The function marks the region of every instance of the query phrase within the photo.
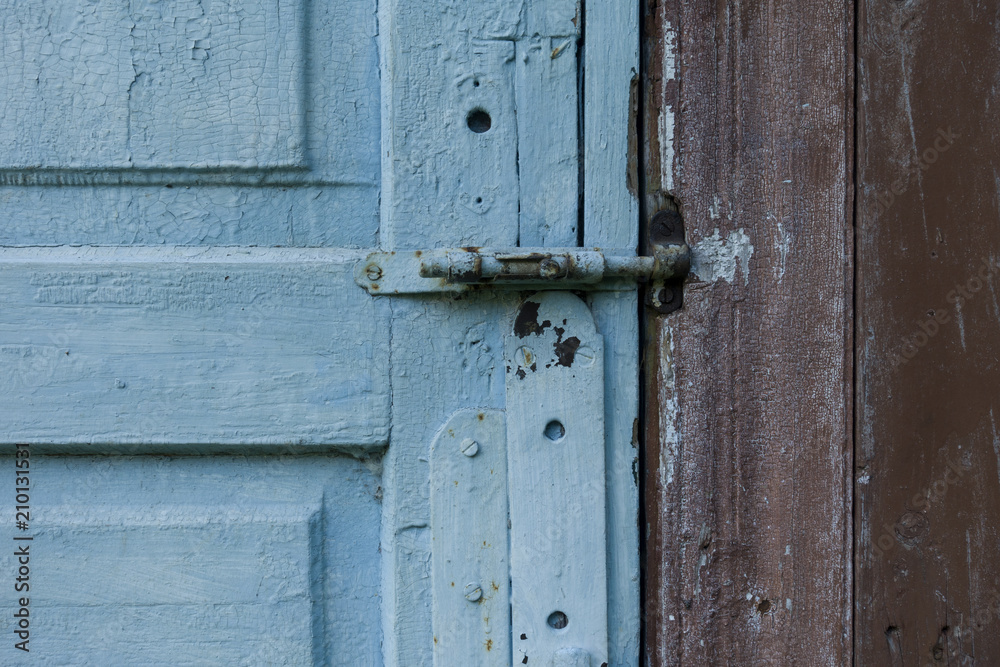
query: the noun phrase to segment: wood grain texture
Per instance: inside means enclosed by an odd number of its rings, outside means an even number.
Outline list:
[[[372,665],[379,661],[379,460],[360,461],[346,456],[157,457],[153,456],[31,456],[31,532],[17,532],[10,521],[0,529],[6,545],[29,545],[29,589],[20,593],[30,598],[31,630],[30,654],[21,653],[9,641],[0,646],[0,662],[5,665],[105,664],[109,665],[248,664]],[[0,554],[0,566],[13,573],[18,566],[14,546]],[[13,618],[15,595],[0,601],[0,613]],[[0,464],[13,471],[14,457],[1,457]],[[14,534],[34,536],[30,542],[12,542]]]
[[[996,565],[1000,539],[1000,454],[997,346],[1000,242],[997,174],[1000,170],[1000,141],[997,92],[999,29],[997,3],[981,1],[958,3],[881,3],[864,0],[859,15],[858,394],[856,640],[858,664],[903,665],[991,665],[1000,663],[1000,577]]]
[[[852,10],[850,2],[695,2],[646,2],[644,105],[645,205],[648,212],[679,205],[694,254],[694,274],[686,284],[683,310],[648,322],[645,488],[647,542],[645,623],[648,658],[652,665],[849,664],[851,660],[851,544],[850,239]]]
[[[559,660],[580,660],[564,664],[589,665],[608,662],[607,556],[604,403],[604,345],[588,306],[570,292],[554,291],[534,294],[523,302],[504,342],[511,556],[510,563],[513,664],[562,664]]]
[[[630,155],[630,131],[634,127],[631,106],[639,70],[639,6],[630,0],[585,3],[584,90],[584,177],[584,246],[638,250],[638,205],[636,185],[629,177],[635,162]]]
[[[640,536],[637,516],[639,505],[639,467],[637,421],[639,401],[638,308],[636,290],[626,293],[599,293],[590,295],[590,305],[605,347],[605,468],[606,476],[608,633],[609,664],[619,666],[640,665]]]
[[[579,174],[578,81],[577,38],[575,34],[558,36],[533,36],[517,42],[515,85],[517,108],[519,193],[520,204],[518,244],[523,247],[540,246],[577,246],[578,205],[580,199]]]
[[[577,243],[579,162],[577,48],[581,20],[577,0],[545,0],[529,3],[518,0],[489,3],[414,2],[391,0],[379,6],[383,63],[382,96],[383,197],[381,247],[392,249],[440,247],[443,242],[458,246],[568,245]]]
[[[3,359],[0,389],[6,407],[0,420],[0,441],[63,445],[245,446],[292,444],[380,448],[387,443],[389,423],[388,340],[376,333],[388,327],[389,304],[375,301],[354,284],[353,269],[363,255],[346,251],[273,249],[115,248],[27,248],[0,250],[0,355]],[[372,333],[358,338],[358,328]]]

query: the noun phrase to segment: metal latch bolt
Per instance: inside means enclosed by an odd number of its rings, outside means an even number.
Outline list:
[[[640,256],[606,253],[598,249],[562,248],[534,248],[494,249],[467,248],[414,251],[379,252],[370,254],[355,270],[356,282],[374,295],[408,294],[434,292],[462,291],[479,286],[518,288],[605,289],[615,290],[634,289],[634,282],[657,282],[683,277],[688,272],[691,252],[685,243],[655,248],[653,256]]]

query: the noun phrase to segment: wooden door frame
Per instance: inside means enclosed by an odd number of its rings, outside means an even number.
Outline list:
[[[681,310],[666,316],[645,315],[644,498],[644,653],[649,665],[849,664],[852,659],[853,458],[854,46],[854,1],[798,0],[766,4],[691,0],[643,0],[641,220],[664,208],[679,208],[696,258]]]

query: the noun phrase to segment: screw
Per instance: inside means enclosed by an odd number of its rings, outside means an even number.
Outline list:
[[[532,350],[525,346],[520,346],[515,353],[515,360],[521,367],[530,367],[534,362],[534,356]]]
[[[541,278],[548,279],[557,277],[561,271],[561,267],[558,262],[552,259],[543,259],[539,265],[539,274]]]
[[[587,367],[592,366],[596,358],[596,354],[591,347],[584,345],[577,349],[575,356],[575,359],[582,363],[583,366]]]
[[[479,452],[479,446],[477,442],[470,438],[466,438],[461,444],[460,449],[463,454],[468,457],[473,457]]]
[[[477,583],[468,583],[465,588],[465,598],[471,602],[478,602],[482,597],[482,589]]]
[[[382,271],[380,267],[376,264],[372,264],[366,267],[366,275],[369,280],[375,281],[379,280],[382,276]]]
[[[676,213],[664,211],[660,211],[652,217],[650,233],[653,238],[666,238],[672,236],[676,230],[674,222]]]
[[[668,304],[674,300],[674,293],[673,289],[669,288],[664,288],[659,291],[658,298],[660,303],[665,305]]]

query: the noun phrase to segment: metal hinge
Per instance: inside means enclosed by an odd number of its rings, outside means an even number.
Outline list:
[[[483,288],[615,290],[634,289],[636,282],[651,284],[654,299],[666,283],[683,280],[690,266],[690,250],[682,239],[653,245],[650,257],[581,248],[511,248],[507,249],[461,248],[370,253],[355,269],[355,281],[372,295],[391,295],[442,292],[460,292]]]

